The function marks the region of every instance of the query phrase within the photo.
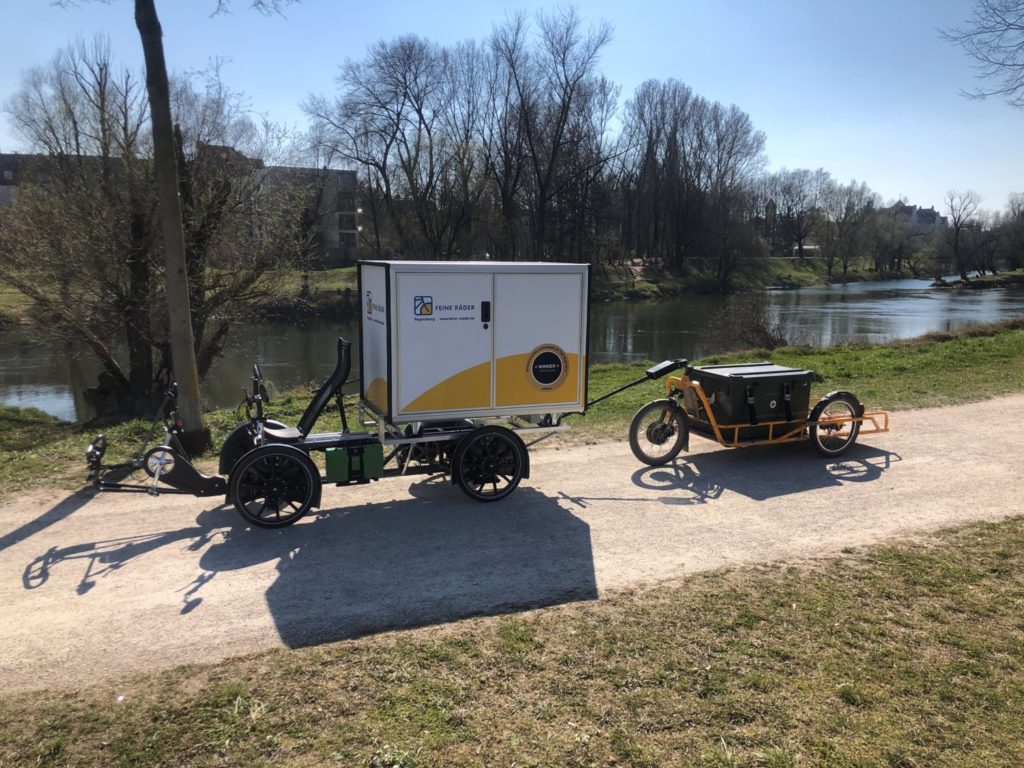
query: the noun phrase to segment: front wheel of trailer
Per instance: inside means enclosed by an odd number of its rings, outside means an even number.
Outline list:
[[[688,426],[684,412],[674,400],[667,398],[650,402],[641,408],[634,416],[629,429],[629,443],[634,456],[640,461],[651,466],[659,466],[670,462],[675,459],[686,443]]]

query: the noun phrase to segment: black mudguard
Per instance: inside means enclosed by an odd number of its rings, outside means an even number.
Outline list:
[[[815,405],[810,414],[808,421],[810,423],[816,423],[823,409],[831,400],[837,396],[845,395],[852,399],[857,405],[857,416],[862,418],[866,408],[852,392],[844,390],[836,390],[828,393],[819,400]]]
[[[220,450],[218,471],[220,475],[229,476],[234,466],[241,457],[256,447],[255,438],[250,425],[246,423],[235,428],[224,441]],[[286,429],[286,425],[274,420],[267,419],[264,423],[268,427],[276,429]]]

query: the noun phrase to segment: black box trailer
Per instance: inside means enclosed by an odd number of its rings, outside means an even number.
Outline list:
[[[700,383],[711,407],[716,422],[722,427],[744,424],[743,437],[748,440],[763,439],[770,433],[767,426],[759,426],[766,422],[784,422],[780,429],[787,431],[807,421],[813,372],[781,366],[767,361],[726,365],[690,366],[688,372],[691,380]],[[688,411],[697,415],[690,425],[699,431],[712,432],[711,422],[693,389],[684,393]],[[779,435],[778,426],[773,432]]]
[[[820,454],[831,458],[841,455],[852,445],[860,434],[889,432],[889,416],[883,411],[868,412],[851,392],[840,390],[829,392],[809,409],[813,372],[764,362],[723,365],[693,366],[680,360],[685,375],[667,377],[665,397],[646,404],[635,415],[630,425],[629,438],[631,450],[640,461],[653,466],[670,463],[681,450],[687,450],[690,430],[730,448],[777,444],[809,440]]]

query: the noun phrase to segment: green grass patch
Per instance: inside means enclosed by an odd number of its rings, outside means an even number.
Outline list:
[[[308,285],[309,292],[332,292],[343,291],[347,289],[353,290],[357,289],[357,276],[355,266],[303,272],[298,270],[283,270],[272,274],[273,283],[279,294],[292,296],[297,295],[303,290],[303,286]]]
[[[676,584],[622,593],[597,601],[352,640],[293,651],[280,650],[208,666],[195,666],[67,691],[0,694],[0,766],[294,765],[435,766],[463,765],[654,766],[954,766],[961,768],[1021,765],[1024,760],[1024,618],[1024,518],[948,530],[911,545],[896,544],[855,551],[811,565],[766,566],[697,575]]]

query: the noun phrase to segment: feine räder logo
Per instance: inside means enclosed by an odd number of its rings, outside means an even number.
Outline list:
[[[433,296],[414,296],[414,315],[419,316],[431,316],[433,313]]]
[[[469,320],[474,318],[467,316],[460,316],[456,313],[463,313],[474,312],[477,308],[477,304],[465,303],[453,303],[447,304],[435,303],[433,296],[418,295],[414,297],[413,308],[414,316],[421,318],[442,316],[441,320]]]

